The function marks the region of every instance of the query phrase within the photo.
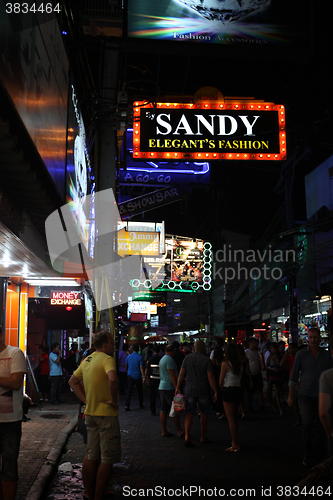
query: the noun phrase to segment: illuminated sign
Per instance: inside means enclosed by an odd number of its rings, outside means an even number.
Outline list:
[[[130,283],[134,289],[139,289],[143,286],[145,290],[150,290],[154,287],[154,283],[159,283],[156,291],[161,291],[194,292],[200,289],[207,290],[211,290],[212,250],[211,243],[202,240],[180,239],[166,239],[166,252],[161,258],[144,258],[144,266],[150,278],[143,281],[139,279],[132,279]],[[140,290],[137,294],[133,293],[133,297],[139,298],[142,293]]]
[[[81,305],[81,303],[80,292],[52,292],[51,303],[51,305],[61,305],[72,306]]]
[[[95,230],[94,222],[95,216],[95,183],[90,160],[86,143],[86,134],[82,114],[79,107],[78,98],[73,85],[71,85],[71,106],[69,116],[68,139],[67,162],[67,171],[68,177],[67,194],[66,198],[79,235],[91,258],[94,258]],[[86,196],[90,194],[89,198]]]
[[[119,185],[136,185],[160,187],[183,184],[189,184],[200,187],[204,184],[210,184],[210,163],[203,161],[188,162],[184,161],[157,161],[133,159],[133,129],[128,129],[126,133],[126,142],[123,140],[121,157],[124,168],[119,170]]]
[[[129,301],[128,304],[127,312],[128,318],[132,319],[132,315],[135,314],[144,314],[145,316],[145,320],[148,319],[149,321],[150,317],[150,313],[151,307],[149,302],[131,301]]]
[[[118,221],[118,231],[125,227],[128,232],[156,232],[160,233],[159,239],[160,245],[160,249],[159,253],[164,255],[165,249],[165,230],[164,221],[158,222],[150,222],[128,221]]]
[[[128,36],[135,39],[150,39],[188,46],[193,50],[193,44],[206,45],[217,44],[225,47],[239,48],[244,58],[244,50],[253,52],[267,48],[271,50],[275,47],[281,51],[283,47],[287,49],[303,48],[305,43],[311,39],[310,31],[310,3],[306,0],[296,0],[292,2],[285,0],[280,0],[278,10],[273,0],[171,0],[167,2],[161,2],[150,0],[128,0]]]
[[[132,296],[132,300],[135,301],[147,301],[151,303],[157,303],[159,307],[163,307],[167,304],[165,304],[167,297],[165,293],[158,292],[154,291],[143,290],[139,292],[133,292]]]
[[[160,103],[134,102],[134,111],[133,159],[137,159],[184,161],[184,159],[195,161],[201,160],[286,160],[285,110],[283,105],[261,102],[239,102],[220,103]]]
[[[159,232],[145,231],[128,231],[124,228],[118,232],[117,237],[117,254],[123,257],[126,255],[135,255],[135,254],[152,256],[159,255],[159,238],[160,234]]]

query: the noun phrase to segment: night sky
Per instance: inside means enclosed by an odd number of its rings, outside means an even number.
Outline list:
[[[284,47],[277,44],[263,47],[245,47],[241,49],[227,46],[215,46],[204,44],[184,43],[129,39],[122,40],[119,82],[128,93],[129,103],[141,98],[162,99],[168,95],[176,102],[177,96],[192,96],[200,87],[209,86],[218,88],[224,96],[251,97],[284,105],[286,109],[287,154],[289,160],[296,154],[302,159],[295,164],[292,187],[293,218],[298,221],[306,220],[304,176],[333,153],[332,98],[333,79],[332,64],[332,4],[321,0],[313,6],[311,2],[294,2],[290,18],[295,25],[295,37],[301,34],[301,41]],[[286,230],[284,178],[281,174],[282,162],[271,162],[211,161],[211,185],[195,189],[180,201],[142,215],[145,220],[166,220],[166,233],[207,239],[219,240],[222,229],[250,234],[257,241]],[[280,2],[272,1],[270,13],[276,20],[283,19],[282,12],[289,12],[290,2]],[[130,197],[139,196],[157,188],[136,188],[125,192]],[[94,48],[89,51],[90,61],[94,61]]]

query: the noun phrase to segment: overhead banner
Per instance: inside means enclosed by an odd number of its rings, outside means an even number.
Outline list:
[[[280,0],[276,2],[272,0],[168,0],[168,2],[160,2],[152,0],[128,0],[127,35],[135,39],[157,40],[175,44],[223,45],[225,47],[233,47],[238,48],[242,51],[253,52],[265,47],[269,49],[275,48],[288,57],[296,48],[303,53],[305,45],[307,48],[311,37],[311,3],[307,0]]]
[[[203,160],[286,160],[285,109],[283,105],[261,102],[207,103],[160,103],[134,102],[134,111],[133,159],[161,159],[173,161],[180,160],[194,161]]]

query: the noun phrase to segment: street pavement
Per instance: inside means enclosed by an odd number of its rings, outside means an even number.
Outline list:
[[[16,500],[23,500],[28,499],[33,500],[43,498],[41,495],[49,479],[57,469],[57,463],[70,434],[73,432],[77,422],[78,406],[77,401],[69,391],[65,396],[65,403],[58,406],[53,405],[47,402],[41,403],[41,409],[37,406],[30,407],[27,416],[30,420],[22,423],[22,434],[18,465],[19,469],[19,482]]]
[[[214,412],[210,411],[207,436],[211,442],[200,445],[200,420],[194,417],[191,435],[195,448],[185,448],[183,439],[178,437],[172,419],[168,419],[168,430],[176,435],[169,438],[162,438],[159,417],[150,415],[149,402],[149,387],[144,388],[145,409],[140,409],[136,393],[132,395],[131,411],[126,412],[124,397],[120,397],[120,420],[122,443],[122,461],[114,466],[114,472],[109,489],[115,499],[140,497],[145,498],[175,497],[182,498],[219,498],[226,496],[237,498],[284,498],[287,486],[294,486],[310,472],[302,463],[301,427],[293,427],[296,420],[292,410],[283,403],[284,416],[270,412],[260,413],[258,400],[254,399],[254,411],[246,414],[245,420],[239,420],[240,452],[228,453],[223,450],[230,445],[230,434],[227,421],[218,419]],[[43,402],[43,409],[34,408],[29,411],[30,422],[23,423],[23,432],[19,463],[19,487],[16,500],[66,500],[82,500],[83,489],[81,471],[85,450],[82,436],[74,431],[78,408],[78,401],[69,391],[64,397],[65,403],[57,407]],[[321,496],[325,500],[333,497],[333,487],[331,495]],[[64,467],[69,473],[60,472]],[[180,419],[184,426],[184,415]]]

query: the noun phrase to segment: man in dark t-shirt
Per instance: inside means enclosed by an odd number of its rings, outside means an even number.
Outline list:
[[[206,353],[205,345],[203,341],[199,340],[194,343],[195,352],[186,356],[183,361],[180,373],[177,382],[176,393],[178,393],[186,375],[186,390],[185,388],[186,402],[185,433],[185,446],[193,448],[193,444],[189,438],[193,415],[196,411],[198,403],[201,416],[201,442],[207,442],[206,434],[208,419],[210,392],[210,386],[214,391],[213,402],[217,400],[217,391],[216,384],[213,372],[213,365]]]
[[[184,353],[183,353],[179,350],[180,346],[179,342],[177,341],[173,341],[172,344],[175,350],[174,349],[174,354],[173,358],[176,363],[178,372],[179,374],[181,369],[182,363],[185,357]]]

